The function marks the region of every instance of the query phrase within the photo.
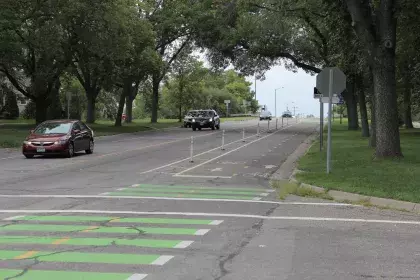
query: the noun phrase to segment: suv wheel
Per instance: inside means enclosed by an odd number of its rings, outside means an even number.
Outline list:
[[[194,126],[192,126],[192,130],[195,131],[196,131],[196,127]]]
[[[86,154],[92,154],[94,149],[94,142],[91,138],[89,145],[89,147],[86,151],[85,149]]]

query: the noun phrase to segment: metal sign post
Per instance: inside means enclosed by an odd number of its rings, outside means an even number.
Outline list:
[[[242,142],[245,142],[245,128],[243,128],[242,135]]]
[[[323,149],[323,135],[324,119],[324,105],[320,98],[320,151],[324,150]]]
[[[332,145],[331,140],[331,136],[332,116],[333,112],[332,108],[333,86],[334,73],[332,69],[330,69],[329,72],[329,94],[328,113],[328,133],[327,152],[327,174],[329,174],[331,169],[331,151]]]
[[[229,105],[231,101],[229,100],[224,100],[224,102],[226,105],[226,117],[230,116],[229,115]]]
[[[276,116],[276,130],[278,130],[278,118]]]
[[[260,137],[260,125],[258,121],[257,130],[257,137]]]
[[[332,120],[333,108],[332,110],[333,103],[338,103],[341,101],[339,95],[345,90],[346,86],[346,76],[339,68],[335,67],[329,67],[324,69],[317,75],[316,82],[316,89],[321,93],[324,98],[328,96],[328,126],[327,149],[327,173],[328,175],[331,171],[332,141],[331,131],[332,129]],[[338,102],[334,102],[337,100],[333,100],[334,95],[339,98]],[[321,97],[321,103],[324,102]],[[323,118],[323,116],[320,117]]]

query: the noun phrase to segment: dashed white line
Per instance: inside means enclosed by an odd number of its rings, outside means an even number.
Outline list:
[[[174,256],[167,255],[163,255],[159,257],[156,260],[151,263],[151,265],[163,265],[173,258]]]
[[[121,188],[117,189],[117,191],[122,191],[126,189],[127,188]]]
[[[268,196],[270,194],[268,193],[261,193],[260,196]]]
[[[208,224],[211,225],[221,225],[219,224],[223,223],[223,220],[213,220],[213,221]]]
[[[292,125],[279,130],[278,130],[265,136],[249,142],[250,143],[245,144],[234,149],[228,152],[222,154],[204,162],[190,168],[184,170],[180,172],[175,175],[173,175],[177,177],[182,174],[190,171],[199,167],[207,164],[213,161],[225,156],[229,154],[237,151],[240,149],[250,145],[256,142],[260,141],[277,133],[282,130],[283,130],[292,126]]]
[[[147,277],[149,275],[147,274],[134,274],[132,275],[128,278],[125,280],[141,280]]]
[[[200,229],[196,231],[194,235],[198,235],[200,236],[204,235],[210,231],[209,229]]]
[[[110,194],[109,192],[107,192],[99,194],[102,196],[106,196]]]
[[[181,242],[174,246],[173,248],[182,249],[184,249],[188,247],[192,244],[193,244],[194,241],[181,241]]]
[[[24,217],[26,217],[22,215],[20,216],[15,216],[3,219],[4,220],[13,220],[20,219]]]
[[[255,197],[251,200],[256,201],[262,200],[261,199],[261,197]]]

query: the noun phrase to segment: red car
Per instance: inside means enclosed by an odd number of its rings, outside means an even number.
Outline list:
[[[73,157],[76,152],[84,151],[88,154],[93,153],[94,145],[94,133],[87,125],[80,121],[76,120],[49,120],[51,121],[46,121],[38,125],[30,134],[23,143],[22,150],[23,155],[27,158],[32,158],[36,155],[64,155],[67,157]]]

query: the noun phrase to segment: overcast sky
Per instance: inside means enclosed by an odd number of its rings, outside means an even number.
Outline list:
[[[267,105],[269,111],[274,115],[275,113],[275,89],[281,88],[277,90],[277,115],[279,116],[286,110],[287,106],[292,113],[293,111],[293,106],[296,106],[296,114],[301,113],[305,115],[312,114],[315,116],[319,116],[319,101],[313,99],[313,88],[316,82],[316,77],[305,73],[304,71],[300,70],[296,73],[287,70],[282,66],[275,66],[265,74],[265,80],[261,81],[257,80],[257,99],[260,105]],[[254,90],[254,77],[248,77],[247,80],[253,83],[252,90]]]
[[[313,99],[313,89],[316,83],[316,76],[312,76],[300,70],[296,73],[287,70],[282,66],[275,66],[265,73],[265,80],[261,81],[257,80],[257,99],[260,105],[265,105],[274,117],[275,113],[275,89],[280,88],[277,92],[277,116],[281,116],[284,111],[288,108],[293,114],[293,106],[296,106],[296,114],[302,114],[307,115],[311,114],[319,117],[319,101]],[[199,59],[203,61],[205,66],[209,68],[209,64],[204,54],[205,53],[193,52]],[[251,89],[254,90],[255,86],[254,81],[254,76],[250,77],[247,77],[247,80],[252,83]],[[233,67],[227,67],[230,69]]]

